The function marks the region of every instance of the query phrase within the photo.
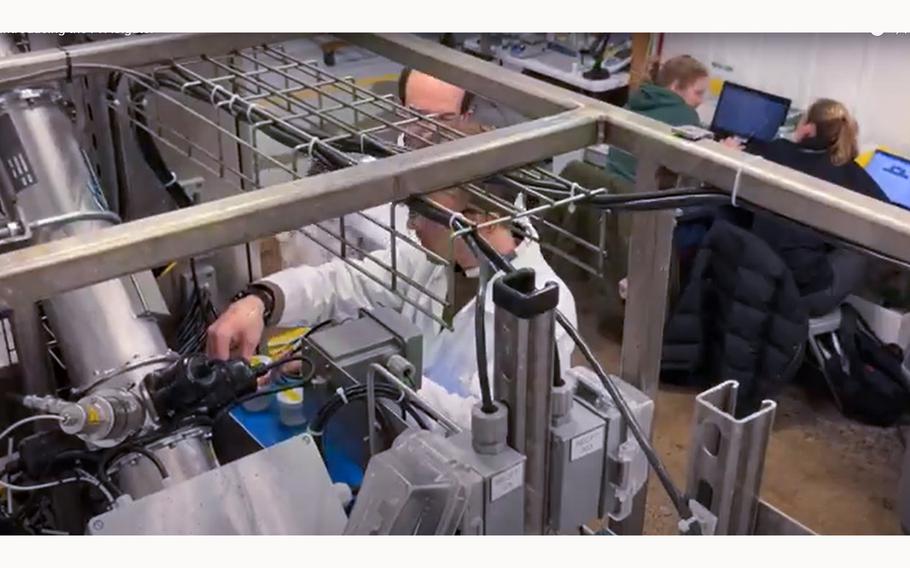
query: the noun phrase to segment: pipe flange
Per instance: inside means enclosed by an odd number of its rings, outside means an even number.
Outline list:
[[[172,364],[180,359],[180,355],[172,351],[166,352],[168,353],[141,358],[137,356],[118,367],[104,371],[96,372],[97,379],[87,386],[73,391],[73,397],[82,396],[90,392],[99,387],[103,384],[120,375],[149,365],[160,364]]]
[[[181,442],[195,438],[206,439],[210,437],[211,433],[211,428],[206,426],[189,426],[178,430],[171,434],[145,446],[149,451],[153,451],[174,446]]]

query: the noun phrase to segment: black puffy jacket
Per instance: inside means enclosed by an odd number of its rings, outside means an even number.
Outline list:
[[[830,286],[833,280],[832,269],[826,257],[836,246],[816,231],[767,212],[755,213],[752,230],[770,244],[791,270],[801,294],[806,295],[822,290]],[[887,198],[875,181],[863,168],[853,161],[837,166],[833,164],[827,147],[815,138],[798,144],[785,140],[778,140],[768,143],[752,142],[748,150],[776,163],[882,201],[888,202]]]
[[[662,363],[662,378],[668,381],[705,386],[732,379],[740,383],[736,414],[742,416],[757,409],[762,399],[774,394],[780,386],[791,379],[801,362],[808,331],[808,317],[791,272],[782,260],[761,238],[724,220],[716,220],[697,253],[688,282],[675,307],[665,329]]]

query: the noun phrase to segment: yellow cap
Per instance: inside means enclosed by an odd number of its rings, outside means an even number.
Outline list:
[[[298,388],[291,389],[278,393],[279,401],[285,403],[290,404],[294,404],[301,403],[304,397],[303,393],[303,389],[298,387]]]

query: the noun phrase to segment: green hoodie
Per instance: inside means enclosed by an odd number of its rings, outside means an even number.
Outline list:
[[[690,107],[679,95],[669,89],[652,84],[646,83],[629,98],[626,108],[637,113],[673,126],[692,125],[696,126],[700,125],[700,119],[694,108]],[[629,181],[634,181],[636,166],[636,160],[632,155],[618,148],[610,148],[606,168],[609,173],[615,174]]]

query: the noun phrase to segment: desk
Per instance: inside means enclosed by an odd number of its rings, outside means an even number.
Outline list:
[[[579,66],[578,58],[553,50],[545,50],[537,54],[526,57],[517,57],[493,45],[491,51],[494,61],[503,66],[521,72],[526,72],[579,91],[601,98],[605,95],[628,87],[630,77],[628,72],[619,72],[601,80],[588,80],[583,77],[583,73],[589,69],[591,65]],[[472,38],[463,43],[465,50],[475,55],[490,57],[481,51],[479,38]]]

